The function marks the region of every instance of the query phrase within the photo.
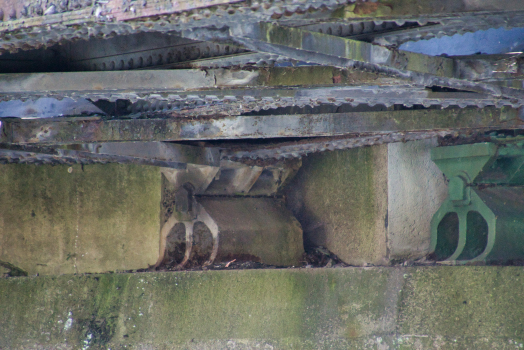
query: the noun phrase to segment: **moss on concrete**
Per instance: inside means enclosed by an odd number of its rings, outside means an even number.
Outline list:
[[[101,272],[114,270],[143,268],[155,263],[157,257],[160,226],[161,177],[158,168],[130,165],[42,166],[20,165],[0,165],[0,252],[0,259],[19,267],[30,274],[54,274],[80,272]]]
[[[306,245],[310,243],[324,246],[336,254],[347,263],[358,265],[365,263],[382,264],[386,255],[386,234],[385,221],[387,210],[387,146],[375,146],[341,151],[327,152],[311,155],[303,159],[303,165],[288,187],[286,194],[290,208],[301,223],[304,231]]]
[[[451,267],[442,269],[415,270],[410,273],[403,297],[401,325],[401,332],[405,334],[438,334],[444,337],[452,338],[457,335],[464,337],[474,337],[480,334],[489,339],[503,337],[524,343],[524,304],[522,303],[524,279],[524,269],[520,268],[500,267]]]
[[[21,277],[0,280],[0,348],[5,349],[193,349],[324,349],[422,349],[427,348],[460,349],[520,349],[524,341],[522,324],[524,309],[520,303],[524,288],[522,267],[458,267],[454,268],[375,268],[258,270],[123,274],[47,277]]]
[[[0,337],[0,347],[30,347],[38,344],[46,348],[59,344],[66,348],[80,348],[86,344],[90,346],[141,348],[159,349],[163,346],[181,348],[188,345],[219,340],[259,340],[270,345],[286,348],[316,348],[317,340],[347,345],[352,338],[359,338],[381,330],[379,325],[382,314],[387,274],[379,270],[362,273],[350,270],[341,271],[333,270],[324,273],[320,270],[252,270],[215,272],[119,274],[75,277],[71,276],[9,279],[0,280],[0,314],[5,315],[0,325],[4,331]],[[358,333],[352,331],[357,326]],[[374,288],[370,294],[368,288]]]

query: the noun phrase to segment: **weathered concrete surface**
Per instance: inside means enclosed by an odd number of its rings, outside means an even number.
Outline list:
[[[219,231],[219,237],[218,252],[215,261],[229,261],[233,259],[240,261],[244,260],[257,261],[267,264],[279,266],[300,266],[303,258],[303,233],[299,223],[280,200],[272,198],[244,198],[202,197],[197,200],[205,209],[217,224]]]
[[[26,165],[0,165],[0,261],[8,262],[32,274],[51,274],[97,272],[146,268],[156,262],[159,252],[161,185],[161,171],[155,167],[110,164],[106,165],[42,166]]]
[[[443,174],[430,157],[430,150],[437,146],[437,138],[401,143],[392,143],[388,145],[388,242],[389,258],[393,260],[399,260],[422,257],[428,253],[429,249],[431,232],[430,223],[433,216],[447,196],[447,185]]]
[[[303,349],[521,349],[524,343],[524,304],[520,302],[524,295],[524,267],[434,267],[430,268],[368,268],[256,270],[88,275],[84,276],[0,278],[0,349]]]
[[[431,219],[447,195],[447,184],[442,173],[430,159],[430,150],[438,144],[436,139],[415,141],[316,154],[304,158],[302,167],[285,191],[288,205],[303,226],[306,247],[310,244],[325,246],[345,262],[354,265],[370,264],[379,265],[389,265],[390,261],[421,258],[428,253],[431,233],[430,226]]]
[[[302,167],[288,187],[286,193],[288,205],[302,225],[304,232],[305,245],[311,244],[325,246],[347,263],[355,265],[369,264],[385,264],[387,255],[386,244],[387,188],[387,145],[377,146],[314,154],[304,158]]]

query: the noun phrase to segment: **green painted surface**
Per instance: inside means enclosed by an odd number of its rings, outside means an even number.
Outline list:
[[[448,197],[433,217],[431,224],[431,250],[439,260],[482,261],[492,261],[505,262],[511,260],[521,260],[524,256],[524,245],[519,244],[521,235],[524,230],[522,195],[522,189],[514,186],[522,185],[522,167],[524,150],[519,140],[508,139],[508,143],[498,145],[493,142],[487,142],[455,146],[439,147],[432,149],[431,157],[449,180]],[[458,216],[458,222],[446,227],[445,222],[450,214]],[[448,247],[448,238],[454,236],[458,229],[458,240]]]
[[[105,165],[44,166],[24,165],[0,165],[0,260],[14,265],[31,274],[55,274],[81,272],[100,272],[146,268],[156,262],[159,250],[161,180],[159,168],[130,165]]]
[[[0,280],[0,349],[218,349],[424,349],[428,348],[457,349],[519,349],[524,342],[524,306],[519,302],[524,294],[523,267],[438,267],[434,268],[372,268],[256,270],[89,275],[85,276],[66,275],[58,277],[23,277]]]
[[[387,146],[373,146],[311,155],[304,158],[302,167],[290,184],[287,190],[288,205],[302,225],[305,237],[305,244],[311,243],[324,246],[348,263],[356,265],[367,263],[382,264],[386,256],[386,227],[385,223],[387,211]]]

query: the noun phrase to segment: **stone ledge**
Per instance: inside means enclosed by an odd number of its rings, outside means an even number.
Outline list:
[[[524,306],[521,302],[524,292],[524,267],[426,267],[390,268],[290,269],[85,275],[65,275],[58,277],[20,277],[0,280],[0,349],[122,349],[247,349],[251,348],[270,349],[422,349],[426,348],[481,349],[520,349],[524,341]]]

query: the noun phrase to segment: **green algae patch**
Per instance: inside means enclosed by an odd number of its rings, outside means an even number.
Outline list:
[[[78,318],[88,319],[94,312],[94,307],[84,301],[91,297],[97,281],[88,278],[71,276],[63,277],[30,277],[14,278],[0,281],[0,329],[2,330],[0,338],[0,348],[11,349],[19,347],[32,348],[42,347],[47,348],[52,348],[51,344],[78,344],[81,332],[78,328]]]
[[[303,159],[303,165],[288,187],[287,192],[288,205],[303,227],[306,244],[323,245],[336,254],[347,263],[358,265],[365,263],[381,264],[386,255],[386,232],[385,221],[387,210],[387,146],[375,146],[311,155]]]

